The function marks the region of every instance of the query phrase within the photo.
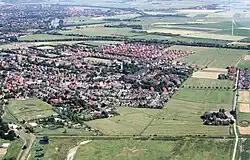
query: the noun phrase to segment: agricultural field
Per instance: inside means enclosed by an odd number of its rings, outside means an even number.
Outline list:
[[[228,112],[232,107],[233,92],[225,90],[198,90],[182,89],[177,92],[173,99],[169,101],[163,110],[141,109],[125,108],[120,108],[121,115],[112,118],[106,119],[101,119],[88,122],[86,123],[95,129],[98,129],[106,135],[136,135],[140,134],[145,135],[155,135],[153,134],[162,135],[198,135],[229,135],[231,131],[228,126],[207,126],[203,125],[200,117],[204,112],[213,110],[215,111],[221,108],[225,108]],[[139,111],[143,110],[143,112]]]
[[[182,50],[188,50],[193,51],[196,53],[180,59],[178,60],[191,64],[196,64],[202,67],[206,67],[220,68],[224,69],[229,66],[237,66],[240,62],[245,56],[248,52],[249,51],[243,50],[228,49],[218,48],[196,47],[186,46],[173,46],[169,48],[171,49]]]
[[[209,140],[199,139],[191,139],[189,140],[165,141],[148,141],[114,140],[108,140],[110,141],[102,140],[94,140],[87,144],[80,147],[77,152],[75,159],[80,160],[84,159],[87,160],[95,160],[99,159],[106,160],[117,160],[115,159],[124,160],[130,159],[143,160],[147,159],[154,160],[162,159],[173,160],[177,159],[196,160],[208,160],[212,159],[215,160],[226,159],[230,159],[233,147],[233,140],[215,140],[207,139]]]
[[[94,120],[86,123],[89,125],[93,128],[99,130],[106,135],[139,135],[144,129],[152,120],[155,117],[162,111],[157,109],[137,108],[131,108],[121,107],[117,109],[121,115],[117,116],[107,119],[102,119]]]
[[[139,33],[134,33],[130,32],[133,30],[130,28],[112,28],[102,27],[96,26],[98,27],[81,27],[80,29],[74,28],[76,27],[71,27],[71,29],[67,30],[59,31],[59,33],[64,34],[77,34],[89,36],[132,36],[139,35]]]
[[[190,86],[191,87],[216,87],[214,88],[219,87],[228,88],[228,87],[232,88],[233,86],[233,81],[225,80],[215,80],[211,79],[199,78],[190,78],[184,82],[183,86],[186,88]]]
[[[84,41],[84,44],[96,45],[100,46],[104,45],[117,44],[122,44],[125,42],[119,41]]]
[[[33,35],[22,36],[24,37],[19,37],[18,41],[19,40],[22,40],[20,41],[25,40],[55,40],[68,39],[72,39],[72,38],[76,39],[78,37],[72,36],[57,35],[41,34],[31,34]]]
[[[239,91],[238,108],[238,113],[237,117],[239,128],[240,135],[241,134],[246,135],[250,135],[250,121],[249,123],[250,117],[250,92],[248,91]]]
[[[46,103],[39,99],[28,99],[26,100],[14,100],[10,101],[8,105],[7,104],[6,109],[11,116],[15,117],[18,121],[25,120],[27,121],[33,119],[37,118],[46,117],[55,114],[54,110],[53,112],[52,110],[52,106]]]
[[[161,33],[167,33],[180,34],[182,36],[187,37],[204,38],[214,39],[225,40],[231,40],[235,41],[240,40],[247,38],[246,36],[237,36],[227,35],[212,33],[203,32],[199,31],[189,30],[174,29],[164,28],[155,28],[153,29],[147,30],[148,33],[156,32]]]
[[[198,90],[182,89],[177,92],[175,96],[168,102],[163,110],[148,126],[142,134],[145,135],[155,135],[153,134],[160,135],[227,135],[231,134],[231,126],[207,126],[202,124],[200,117],[204,112],[211,111],[216,111],[221,108],[223,108],[228,111],[230,111],[232,107],[233,91],[217,90]]]

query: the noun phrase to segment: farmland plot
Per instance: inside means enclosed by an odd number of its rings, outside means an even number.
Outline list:
[[[226,159],[230,159],[231,153],[233,149],[233,140],[206,140],[192,139],[190,140],[164,141],[142,141],[120,140],[111,140],[107,141],[103,140],[95,140],[86,145],[81,146],[78,151],[76,155],[76,160],[83,160],[81,159],[90,160],[96,160],[100,159],[105,160],[129,160],[144,160],[148,159],[153,160],[174,160],[178,159],[193,160],[208,160],[212,159],[215,160]]]
[[[163,110],[152,122],[145,130],[142,134],[145,135],[155,135],[153,134],[162,135],[198,135],[196,134],[203,135],[229,135],[231,131],[229,126],[207,126],[202,124],[200,117],[204,112],[209,111],[215,111],[221,108],[227,109],[227,111],[231,110],[232,106],[233,93],[231,91],[219,90],[198,90],[182,89],[169,101]]]
[[[244,59],[244,57],[247,52],[248,51],[243,50],[227,49],[213,48],[201,47],[181,46],[174,46],[170,48],[173,49],[188,50],[196,52],[195,53],[186,57],[178,59],[181,61],[183,61],[190,64],[196,64],[205,67],[205,66],[210,67],[220,68],[224,69],[229,66],[234,66],[238,64],[243,57]]]

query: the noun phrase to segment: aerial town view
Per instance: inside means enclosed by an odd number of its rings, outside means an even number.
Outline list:
[[[250,160],[250,154],[250,0],[88,0],[0,0],[0,159],[5,160]]]

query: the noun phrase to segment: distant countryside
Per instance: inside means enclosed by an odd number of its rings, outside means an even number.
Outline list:
[[[103,160],[250,160],[250,21],[250,1],[244,0],[170,0],[166,1],[156,0],[89,0],[55,0],[0,0],[0,160]]]

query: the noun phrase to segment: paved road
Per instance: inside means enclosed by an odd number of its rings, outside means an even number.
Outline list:
[[[238,97],[238,92],[237,94],[238,88],[239,72],[239,70],[237,70],[236,80],[235,85],[235,91],[234,98],[233,107],[233,111],[235,111],[236,113],[234,113],[237,114],[237,107]],[[237,147],[239,138],[238,137],[237,128],[236,123],[237,125],[237,120],[235,119],[235,122],[233,128],[234,126],[235,140],[235,144],[233,153],[232,160],[235,160],[236,153],[237,151]],[[237,115],[235,117],[236,119]]]

